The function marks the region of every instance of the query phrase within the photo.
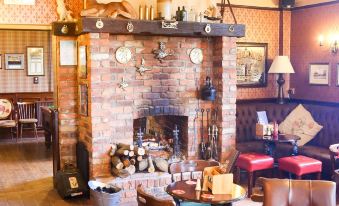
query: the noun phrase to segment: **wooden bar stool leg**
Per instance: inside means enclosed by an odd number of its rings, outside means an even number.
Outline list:
[[[239,167],[235,167],[235,171],[236,169],[235,174],[236,174],[235,177],[236,175],[235,180],[238,185],[239,183],[240,185],[240,168]]]
[[[248,170],[248,197],[250,198],[252,193],[253,181],[253,172],[249,172]]]

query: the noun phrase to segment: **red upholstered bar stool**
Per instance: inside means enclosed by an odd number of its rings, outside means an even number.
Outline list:
[[[296,156],[293,156],[285,157],[278,159],[278,166],[280,171],[285,171],[296,175],[296,179],[301,179],[303,175],[307,174],[316,173],[317,175],[317,179],[321,179],[322,163],[321,161],[308,157],[300,155]]]
[[[244,153],[239,156],[236,163],[237,173],[238,178],[240,178],[240,169],[245,170],[247,171],[248,175],[248,197],[250,197],[252,193],[252,189],[254,180],[255,172],[261,170],[273,169],[274,167],[274,161],[273,157],[267,155],[255,153]]]

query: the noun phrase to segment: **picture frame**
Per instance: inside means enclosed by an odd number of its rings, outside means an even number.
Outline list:
[[[309,66],[309,84],[312,85],[325,85],[323,86],[329,85],[330,79],[330,64],[328,63],[311,63]]]
[[[86,84],[79,84],[79,114],[84,116],[88,116],[88,85]]]
[[[237,87],[267,87],[268,75],[267,61],[268,43],[255,43],[237,42],[237,55],[236,53],[237,59],[236,63],[237,79]]]
[[[60,43],[59,65],[62,66],[76,66],[77,64],[77,42],[73,40],[61,40]]]
[[[27,47],[27,76],[44,76],[44,51],[43,47]]]
[[[87,79],[87,47],[85,46],[79,46],[78,51],[78,70],[79,78],[82,79]]]
[[[24,70],[24,65],[25,61],[24,60],[24,54],[22,53],[9,53],[5,54],[5,69],[8,70]]]

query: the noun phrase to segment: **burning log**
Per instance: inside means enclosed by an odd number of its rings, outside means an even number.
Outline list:
[[[121,161],[119,157],[115,156],[114,155],[111,159],[111,161],[113,165],[113,167],[119,170],[123,169],[124,165]]]
[[[149,156],[148,159],[148,172],[150,173],[154,173],[155,172],[155,168],[153,164],[153,161],[151,156]]]

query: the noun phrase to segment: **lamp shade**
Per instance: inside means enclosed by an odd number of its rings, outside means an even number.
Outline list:
[[[288,57],[286,56],[276,56],[268,72],[269,73],[278,73],[282,74],[289,73],[295,73],[290,61]]]

